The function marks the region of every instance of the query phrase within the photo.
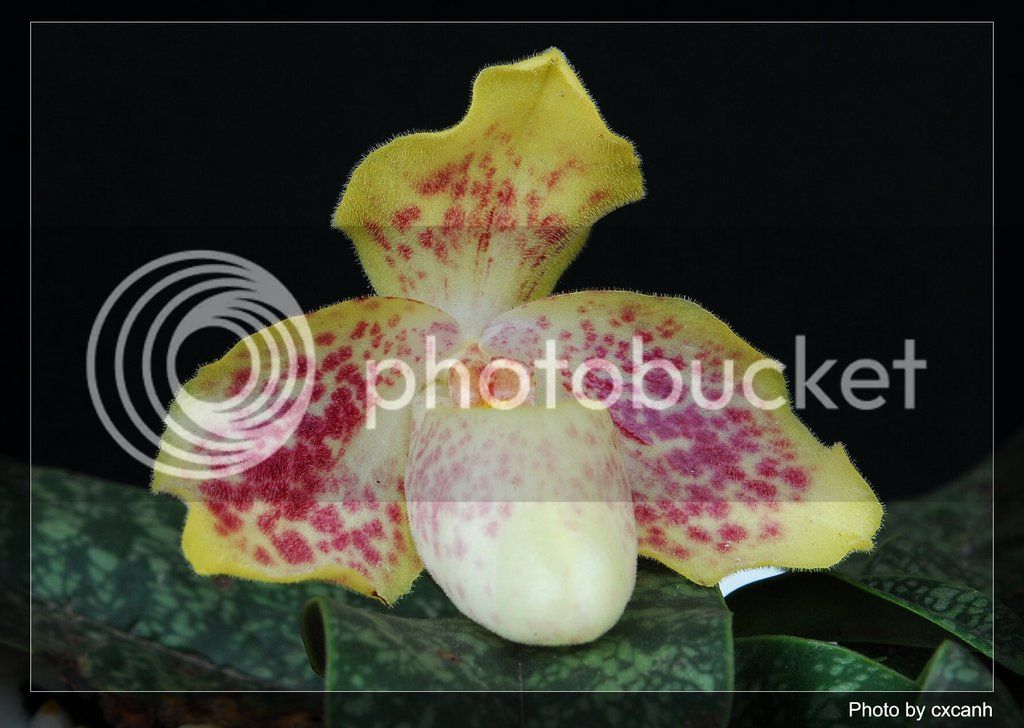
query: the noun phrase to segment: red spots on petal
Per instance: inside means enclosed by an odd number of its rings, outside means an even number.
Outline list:
[[[272,535],[271,540],[282,559],[291,564],[309,563],[313,561],[313,551],[306,539],[298,531],[290,530],[278,535]]]
[[[568,234],[568,228],[559,214],[550,214],[541,220],[540,225],[537,231],[538,236],[546,243],[553,246],[562,242]],[[543,257],[546,258],[550,253],[544,251]]]
[[[199,489],[211,511],[215,508],[225,509],[229,507],[241,512],[246,512],[253,506],[255,499],[255,494],[250,490],[238,484],[231,483],[221,480],[213,480],[202,484]]]
[[[758,462],[754,469],[758,475],[767,478],[772,478],[778,476],[778,461],[772,458],[767,458]]]
[[[691,554],[690,550],[684,547],[680,546],[676,546],[671,549],[670,553],[676,558],[682,560],[686,560],[690,558]]]
[[[213,533],[231,537],[230,546],[255,567],[322,564],[354,568],[377,585],[388,585],[412,553],[400,534],[405,514],[400,511],[401,479],[396,477],[403,453],[386,452],[373,473],[354,472],[345,454],[350,440],[358,435],[366,410],[364,361],[367,357],[397,355],[410,362],[423,356],[415,350],[428,330],[447,342],[458,333],[454,324],[437,322],[406,328],[401,312],[413,305],[397,302],[384,308],[380,302],[368,301],[358,304],[367,321],[353,317],[340,321],[328,310],[311,314],[318,358],[303,358],[298,365],[299,373],[316,371],[311,396],[315,404],[303,413],[291,438],[264,460],[241,473],[196,485],[210,514]],[[264,361],[262,372],[231,368],[211,392],[222,394],[230,386],[238,390],[251,378],[260,385],[256,392],[283,392],[279,376],[264,383],[272,362]],[[342,507],[347,501],[356,504],[351,513]],[[381,382],[391,376],[384,371]]]
[[[231,377],[230,383],[225,393],[228,397],[232,397],[236,396],[242,392],[251,375],[251,369],[247,367],[234,371]]]
[[[329,504],[322,507],[313,512],[309,520],[312,526],[321,533],[330,534],[338,533],[343,530],[343,524],[335,507]]]
[[[719,472],[722,478],[727,481],[737,482],[741,482],[745,479],[746,475],[745,471],[740,466],[730,464],[722,468]]]
[[[422,248],[429,250],[435,250],[438,245],[434,237],[433,230],[432,228],[428,228],[418,233],[417,239]]]
[[[582,163],[576,159],[569,159],[564,163],[556,167],[546,174],[542,176],[542,180],[549,191],[553,190],[559,183],[567,172],[571,170],[582,171],[583,167]]]
[[[465,211],[461,206],[455,205],[446,209],[443,216],[441,230],[443,234],[449,235],[461,229],[465,224]]]
[[[468,180],[467,173],[474,154],[468,153],[460,163],[447,163],[429,175],[418,185],[417,190],[421,195],[430,196],[446,191],[454,198],[459,198],[465,194]]]
[[[381,539],[385,537],[385,533],[381,521],[378,519],[374,519],[366,524],[363,528],[364,533],[369,537],[375,539]]]
[[[496,196],[497,203],[502,207],[509,208],[513,206],[516,202],[516,192],[514,187],[508,179],[502,182],[497,191]]]
[[[364,224],[367,230],[375,242],[385,251],[390,251],[392,246],[381,226],[376,222],[372,220],[365,220]]]
[[[803,489],[807,487],[809,480],[807,473],[801,469],[793,467],[788,467],[782,471],[781,476],[784,482],[791,487],[797,489]]]
[[[777,490],[775,486],[763,480],[750,480],[745,483],[745,488],[761,498],[766,499],[774,498],[777,494]]]
[[[264,533],[268,534],[272,532],[281,514],[276,509],[262,514],[257,517],[257,527]]]
[[[381,561],[381,554],[370,542],[370,538],[366,532],[360,528],[352,532],[352,543],[360,552],[366,563],[372,566],[377,566]]]
[[[743,527],[736,524],[725,524],[718,530],[718,534],[724,541],[737,542],[745,540],[747,537],[747,532]]]
[[[395,212],[391,221],[393,227],[401,233],[407,232],[411,225],[421,218],[422,212],[418,206],[412,205],[403,208]]]
[[[751,423],[753,420],[753,415],[751,411],[744,409],[732,407],[728,407],[724,412],[727,419],[734,424],[742,424]]]
[[[297,488],[293,488],[288,493],[288,497],[281,503],[280,508],[281,514],[286,520],[297,521],[302,521],[307,519],[315,507],[316,502],[313,496]]]
[[[208,509],[214,516],[216,520],[215,528],[223,537],[239,530],[243,523],[240,517],[228,507],[227,503],[214,501],[206,504]]]
[[[466,544],[462,538],[456,537],[453,549],[453,555],[458,560],[462,560],[466,557],[467,549]]]
[[[653,507],[645,503],[635,503],[634,510],[635,518],[638,525],[646,525],[654,523],[658,520],[658,513]]]
[[[352,358],[352,347],[345,345],[325,356],[322,361],[320,367],[321,372],[331,371],[337,368],[343,363]]]
[[[717,520],[721,520],[727,517],[730,511],[730,504],[725,501],[715,501],[708,504],[706,508],[708,515]]]
[[[649,526],[646,531],[644,542],[649,545],[658,548],[664,548],[667,544],[667,540],[663,529],[658,526]]]
[[[699,543],[709,543],[711,540],[711,535],[704,529],[696,526],[692,526],[687,529],[687,536],[693,541]]]

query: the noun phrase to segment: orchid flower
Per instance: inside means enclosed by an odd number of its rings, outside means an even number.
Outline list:
[[[737,570],[767,565],[804,569],[830,567],[855,550],[869,550],[883,508],[842,447],[821,445],[790,410],[782,373],[721,321],[690,300],[617,291],[586,291],[549,296],[600,216],[644,196],[639,160],[631,143],[611,131],[561,51],[553,49],[519,62],[485,68],[475,79],[470,108],[460,123],[444,131],[403,135],[370,152],[354,170],[335,213],[333,224],[351,238],[377,296],[341,302],[249,337],[185,385],[171,408],[152,487],[181,497],[189,506],[181,546],[196,571],[271,582],[328,581],[391,604],[408,592],[424,566],[464,615],[511,641],[546,645],[579,644],[598,638],[618,621],[633,590],[638,555],[656,559],[695,583],[710,587]],[[225,433],[195,415],[185,427],[170,425],[187,400],[215,407],[246,393],[276,392],[286,369],[304,381],[300,413],[276,419],[288,436],[246,467],[189,472],[190,457],[222,447]],[[301,326],[309,331],[311,357],[299,356],[291,368],[268,348],[272,339]],[[665,361],[685,372],[696,361],[708,391],[679,397]],[[755,365],[749,389],[728,391],[723,382],[730,361],[737,375]],[[551,377],[538,366],[553,341],[560,365]],[[589,365],[597,359],[621,366],[622,377]],[[413,396],[406,407],[377,407],[400,398],[410,386]],[[442,372],[431,366],[431,358],[449,363]]]

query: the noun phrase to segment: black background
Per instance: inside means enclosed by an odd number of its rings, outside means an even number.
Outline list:
[[[794,334],[807,335],[810,367],[832,357],[841,363],[823,380],[830,395],[839,396],[839,367],[864,356],[891,363],[911,337],[929,368],[918,375],[918,408],[903,411],[901,377],[894,376],[888,404],[872,412],[813,406],[799,414],[823,441],[842,440],[883,500],[928,489],[977,461],[990,450],[992,413],[991,26],[979,25],[687,25],[576,26],[42,25],[33,26],[33,460],[144,485],[147,469],[124,455],[103,429],[90,404],[85,380],[85,347],[92,321],[109,292],[137,267],[168,252],[209,247],[247,256],[276,274],[307,309],[370,292],[347,241],[328,224],[348,171],[366,150],[403,130],[446,127],[462,116],[475,70],[557,45],[574,64],[614,130],[634,140],[643,161],[649,197],[602,220],[558,289],[609,287],[691,296],[760,348],[792,366]],[[184,374],[223,352],[231,341],[211,335],[191,341],[178,366]]]

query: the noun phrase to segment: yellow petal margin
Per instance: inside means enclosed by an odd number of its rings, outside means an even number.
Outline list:
[[[532,362],[544,357],[546,341],[554,341],[557,355],[569,365],[560,377],[566,390],[571,389],[571,372],[588,359],[605,359],[622,373],[621,396],[607,409],[618,430],[635,508],[640,553],[655,558],[699,584],[714,585],[729,573],[761,565],[809,569],[832,566],[852,551],[870,550],[884,510],[839,443],[830,448],[820,444],[790,410],[783,374],[771,367],[753,371],[751,392],[760,402],[749,399],[741,383],[752,364],[771,362],[731,331],[727,325],[690,300],[613,291],[570,293],[527,304],[497,318],[484,334],[480,347],[490,354]],[[581,378],[579,391],[588,399],[612,402],[615,383],[607,371],[595,370]],[[634,346],[645,366],[662,359],[682,373],[683,388],[675,396],[670,376],[659,369],[642,371],[634,367]],[[651,401],[677,402],[662,409],[641,400],[636,407],[632,372],[637,372]],[[692,385],[692,363],[701,364],[700,393],[705,403],[698,403]],[[733,361],[734,389],[729,397],[724,374],[728,361]],[[763,403],[783,405],[776,409],[763,409]]]
[[[198,573],[229,575],[269,582],[330,581],[390,603],[406,592],[423,567],[410,535],[405,506],[404,477],[412,423],[411,409],[373,408],[373,429],[368,428],[370,390],[381,400],[395,400],[405,390],[405,378],[396,368],[380,369],[374,376],[375,389],[367,390],[367,360],[399,359],[422,383],[426,336],[434,335],[439,353],[448,351],[459,336],[453,319],[429,305],[402,299],[371,298],[345,302],[273,326],[243,340],[221,359],[206,366],[179,393],[169,413],[152,484],[153,491],[174,494],[189,505],[182,541],[185,555]]]
[[[367,274],[379,294],[408,297],[435,305],[455,316],[468,336],[479,332],[492,317],[523,302],[547,296],[564,270],[582,247],[593,223],[611,210],[641,198],[644,193],[638,158],[630,142],[611,132],[562,52],[553,49],[515,64],[487,67],[475,79],[469,111],[460,123],[444,131],[404,135],[371,152],[353,172],[334,217],[334,224],[353,240]]]

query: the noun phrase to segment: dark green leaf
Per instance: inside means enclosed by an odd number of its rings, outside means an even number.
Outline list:
[[[827,573],[794,572],[750,584],[730,594],[726,601],[734,616],[733,628],[735,637],[767,635],[789,635],[842,643],[870,643],[924,647],[932,649],[950,636],[946,630],[912,611]]]
[[[929,579],[910,576],[896,576],[878,577],[864,576],[857,579],[841,577],[849,583],[906,608],[940,626],[981,652],[996,659],[1009,668],[1019,673],[1024,672],[1024,626],[1016,615],[1002,605],[994,603],[988,596],[971,588]],[[999,629],[994,631],[994,623],[998,623]]]
[[[298,615],[304,602],[325,595],[370,609],[384,610],[372,601],[327,584],[276,585],[196,576],[181,554],[179,544],[184,505],[170,498],[54,469],[37,469],[33,481],[33,645],[36,652],[57,663],[88,686],[107,690],[210,689],[320,689],[323,683],[310,669],[300,636]],[[396,612],[432,617],[452,609],[445,596],[428,579],[422,579]]]
[[[995,680],[987,667],[975,656],[955,642],[945,642],[938,647],[919,677],[921,693],[917,705],[924,706],[927,725],[963,725],[971,720],[969,712],[966,717],[943,717],[941,708],[935,706],[970,706],[977,710],[983,710],[986,703],[991,707],[991,719],[979,712],[974,718],[980,723],[1002,726],[1019,726],[1024,724],[1024,719],[1005,687]],[[941,693],[958,693],[954,696],[942,695]]]
[[[304,612],[304,632],[312,663],[324,671],[328,689],[489,690],[729,690],[731,683],[730,616],[717,589],[698,588],[658,565],[644,561],[639,571],[636,591],[620,623],[605,636],[587,646],[556,648],[529,648],[506,642],[462,617],[434,620],[419,620],[355,609],[348,604],[326,599],[313,600]]]
[[[834,569],[849,576],[916,576],[968,586],[984,593],[992,593],[992,476],[991,461],[986,461],[962,477],[924,497],[913,501],[899,501],[888,504],[883,528],[878,537],[875,549],[870,554],[856,554]]]
[[[325,675],[327,689],[364,690],[386,689],[401,690],[514,690],[520,687],[517,665],[511,651],[506,649],[501,639],[461,618],[420,620],[381,614],[356,608],[344,603],[321,598],[310,601],[303,613],[303,632],[312,666]]]
[[[923,670],[919,680],[921,689],[927,691],[952,691],[993,690],[993,678],[991,672],[976,658],[956,643],[949,641],[939,646]]]
[[[731,726],[763,726],[770,725],[811,727],[847,725],[849,720],[848,705],[851,695],[829,695],[826,691],[846,693],[868,691],[914,691],[917,686],[912,680],[851,650],[823,642],[785,636],[739,638],[735,639],[736,689],[744,691],[812,691],[807,693],[736,693]]]
[[[871,690],[916,690],[916,685],[912,680],[849,649],[824,642],[786,636],[743,637],[735,639],[736,685],[737,690],[761,691],[797,690],[849,692]]]
[[[927,663],[931,658],[934,650],[925,647],[872,643],[844,642],[840,644],[859,653],[866,657],[887,667],[909,678],[916,680]]]
[[[636,589],[620,621],[606,636],[588,645],[571,648],[528,648],[523,650],[524,688],[535,690],[565,689],[582,690],[670,690],[701,691],[730,689],[732,668],[731,644],[731,617],[717,588],[707,589],[694,585],[658,564],[642,558],[639,564]]]
[[[1017,605],[1024,604],[1024,500],[1020,486],[1024,481],[1024,427],[1008,438],[998,451],[995,460],[995,495],[997,507],[995,513],[996,549],[996,570],[995,591],[997,600],[1005,604]]]
[[[834,570],[849,583],[907,609],[936,624],[978,650],[1020,674],[1024,674],[1024,623],[1015,613],[993,598],[993,508],[993,462],[991,457],[961,477],[916,501],[890,504],[876,550],[869,554],[852,557]],[[996,483],[1020,471],[1022,436],[1019,432],[996,458]],[[1003,526],[999,546],[1001,559],[1024,554],[1018,536]],[[1002,524],[1020,522],[1019,498],[1007,501],[999,513]],[[1000,594],[1014,594],[1018,577],[1007,577],[995,586]],[[1024,565],[1017,561],[1015,567],[1001,571],[1001,575],[1020,574]]]

